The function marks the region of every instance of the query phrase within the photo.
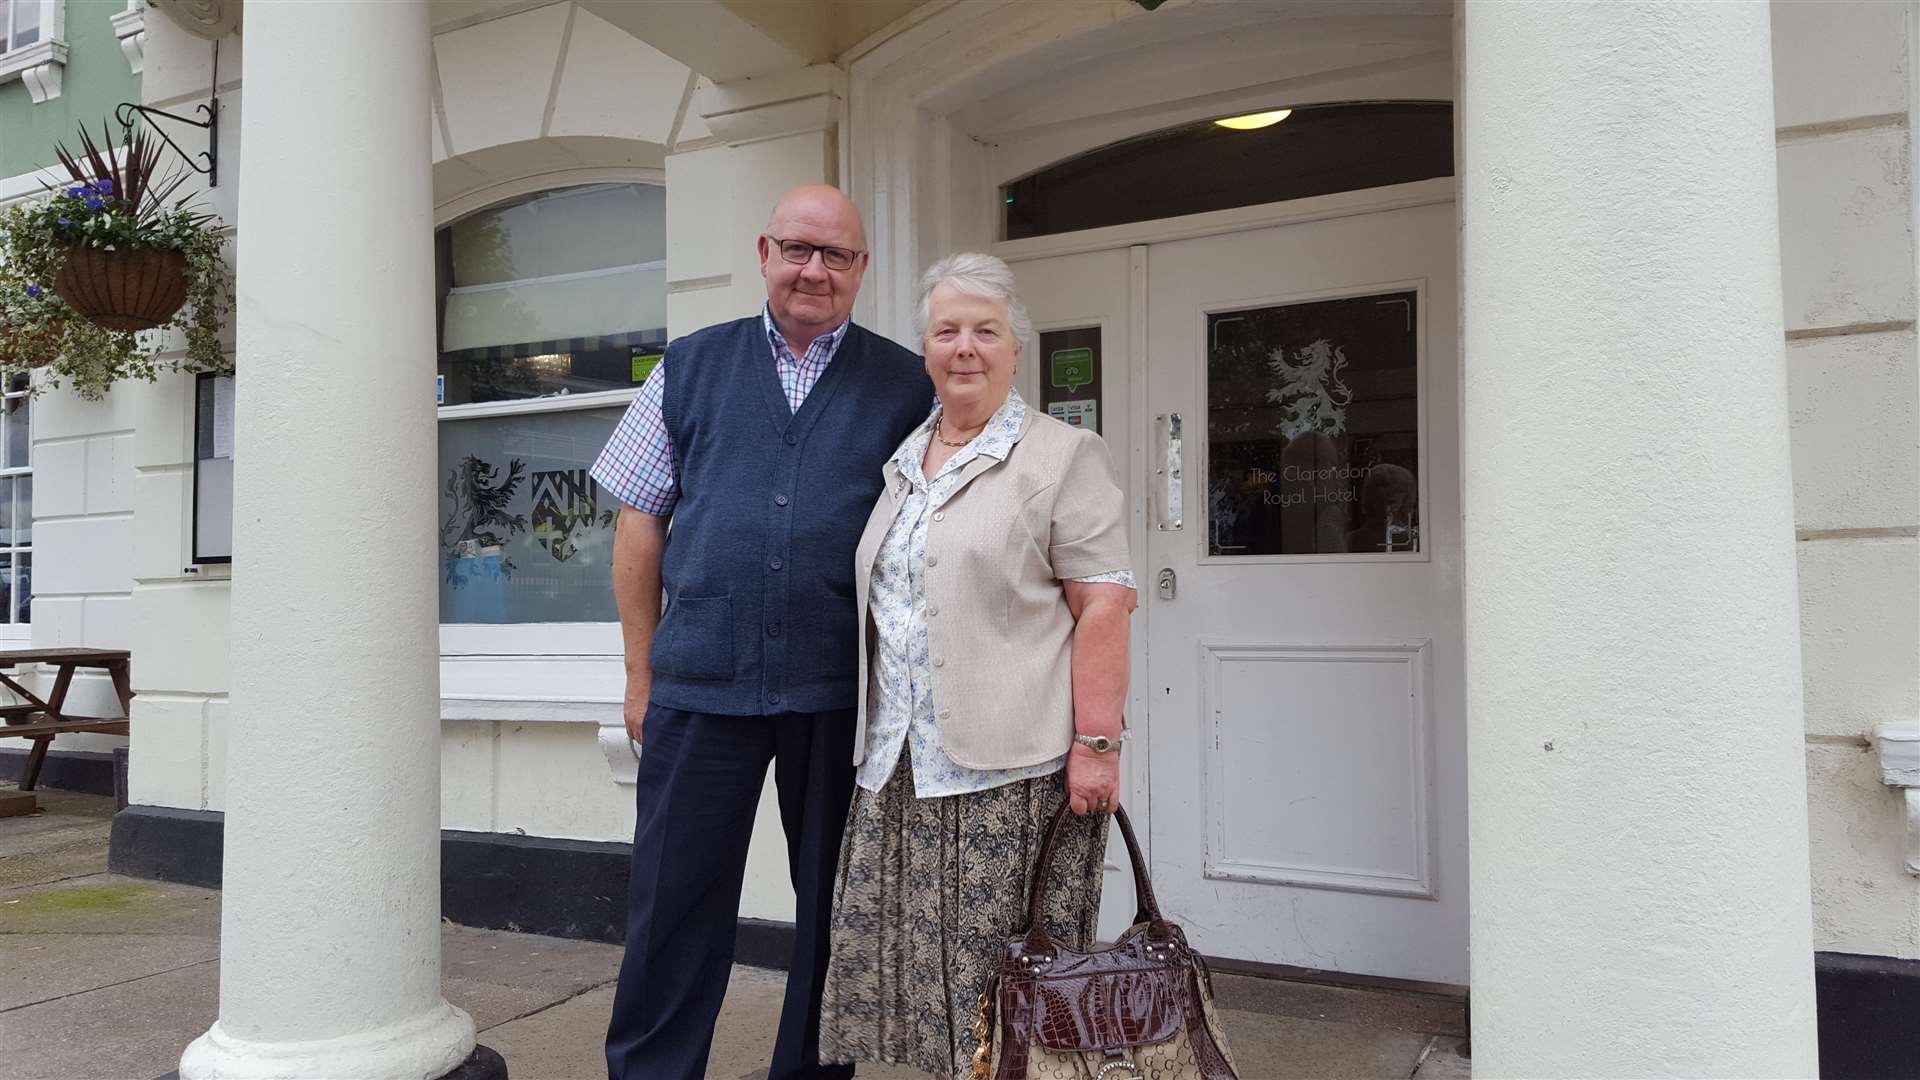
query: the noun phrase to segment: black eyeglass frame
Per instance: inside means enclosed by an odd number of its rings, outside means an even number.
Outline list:
[[[813,244],[805,241],[779,238],[768,233],[763,236],[774,243],[785,261],[798,265],[804,265],[810,262],[815,252],[820,253],[824,267],[830,270],[839,271],[850,270],[859,258],[867,254],[866,250],[858,250]],[[835,266],[831,257],[836,254],[845,254],[844,266]],[[803,253],[797,258],[789,251],[789,245]]]

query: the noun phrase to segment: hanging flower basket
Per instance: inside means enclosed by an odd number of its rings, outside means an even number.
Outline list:
[[[105,329],[123,331],[147,331],[168,323],[184,304],[188,293],[187,258],[181,251],[161,249],[109,250],[89,247],[70,247],[54,280],[55,290],[78,314]]]
[[[120,379],[152,379],[171,371],[230,373],[234,365],[223,341],[233,307],[232,271],[224,257],[224,234],[214,217],[173,196],[188,179],[183,169],[165,175],[158,169],[162,144],[138,130],[126,128],[123,152],[114,154],[110,131],[98,142],[81,129],[81,154],[55,149],[72,182],[50,187],[43,197],[0,207],[0,375],[39,368],[30,385],[35,395],[66,384],[84,399],[99,399]]]

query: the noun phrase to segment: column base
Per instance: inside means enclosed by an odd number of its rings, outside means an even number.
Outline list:
[[[499,1053],[485,1046],[477,1045],[472,1053],[459,1067],[436,1080],[508,1080],[507,1064]],[[179,1080],[180,1073],[176,1070],[162,1075],[155,1080]]]
[[[240,1039],[228,1033],[220,1021],[191,1043],[182,1055],[178,1076],[185,1080],[291,1080],[319,1076],[349,1076],[371,1080],[412,1080],[423,1076],[457,1080],[505,1080],[505,1063],[496,1052],[475,1047],[473,1022],[466,1013],[443,1002],[427,1012],[381,1028],[329,1039],[271,1042]]]
[[[443,1076],[439,1080],[508,1080],[507,1064],[499,1053],[482,1045],[476,1045],[472,1054],[457,1068]]]

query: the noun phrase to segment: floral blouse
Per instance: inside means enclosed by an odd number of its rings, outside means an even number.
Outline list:
[[[1065,756],[1031,766],[1004,770],[973,770],[952,761],[941,748],[933,706],[926,612],[925,562],[929,519],[958,489],[961,470],[979,455],[1004,461],[1016,441],[1028,408],[1016,389],[1010,390],[1007,401],[992,415],[983,432],[946,462],[930,482],[924,478],[922,465],[938,414],[938,409],[900,445],[891,461],[911,483],[875,560],[870,585],[870,608],[877,631],[878,645],[870,666],[867,751],[856,780],[866,791],[880,792],[905,752],[912,765],[915,796],[927,798],[975,792],[1061,770]],[[1072,580],[1135,585],[1130,569],[1124,568]]]

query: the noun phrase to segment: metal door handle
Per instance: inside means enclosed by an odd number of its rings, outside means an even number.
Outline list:
[[[1176,531],[1182,528],[1181,474],[1182,428],[1180,413],[1169,413],[1156,416],[1157,439],[1155,475],[1158,481],[1154,497],[1157,531]]]
[[[1171,568],[1162,568],[1159,572],[1157,578],[1157,587],[1159,599],[1171,601],[1175,598],[1177,586],[1177,579],[1175,571]]]

